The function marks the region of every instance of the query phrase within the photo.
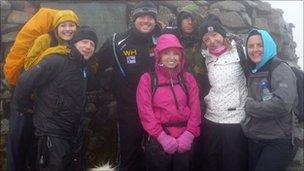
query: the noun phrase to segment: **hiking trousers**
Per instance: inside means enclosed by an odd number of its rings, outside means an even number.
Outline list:
[[[262,140],[258,140],[250,139],[248,140],[249,164],[249,171],[284,171],[292,160],[295,154],[295,151],[292,144],[291,139],[282,139]]]
[[[202,148],[201,146],[202,153],[202,157],[201,159],[202,165],[200,170],[213,171],[244,171],[248,169],[247,162],[247,139],[244,135],[240,124],[225,124],[215,123],[208,120],[204,118],[202,125],[201,136]]]
[[[177,152],[171,155],[165,152],[162,147],[159,143],[155,138],[150,137],[147,141],[145,147],[146,165],[147,171],[189,171],[190,169],[190,159],[191,151],[188,151],[184,153],[177,153]]]

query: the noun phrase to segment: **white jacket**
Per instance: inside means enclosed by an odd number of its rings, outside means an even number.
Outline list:
[[[231,43],[232,47],[231,50],[226,52],[218,57],[215,57],[206,50],[202,50],[202,54],[206,59],[205,61],[207,66],[208,72],[208,77],[210,82],[211,88],[209,93],[204,99],[207,105],[206,113],[204,117],[209,120],[213,122],[220,123],[226,123],[230,124],[235,123],[240,123],[244,119],[245,115],[244,106],[246,101],[247,95],[246,79],[242,68],[240,64],[240,58],[237,51],[236,44],[233,40]]]

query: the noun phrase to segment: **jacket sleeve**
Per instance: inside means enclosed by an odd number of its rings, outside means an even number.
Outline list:
[[[258,118],[275,117],[279,117],[283,115],[290,114],[297,96],[296,78],[291,68],[286,64],[282,63],[273,70],[271,78],[271,84],[273,96],[270,100],[258,102],[252,98],[248,98],[245,107],[246,113],[254,117]]]
[[[139,116],[142,124],[144,128],[148,133],[150,135],[156,138],[158,137],[163,130],[161,126],[161,123],[155,117],[155,115],[153,111],[151,87],[150,83],[151,79],[148,73],[146,73],[141,76],[137,89],[136,97],[138,110]]]
[[[191,112],[187,125],[187,130],[190,132],[196,137],[200,135],[201,114],[200,102],[199,97],[199,89],[197,83],[195,79],[190,73],[186,73],[186,83],[188,88],[189,98],[189,105]]]
[[[97,72],[98,77],[101,87],[108,89],[109,87],[110,81],[111,83],[110,79],[105,79],[105,73],[106,69],[113,66],[114,62],[114,58],[112,42],[112,37],[111,37],[109,38],[108,38],[96,54],[96,57],[98,61],[99,67],[98,74]]]
[[[61,60],[64,58],[57,56],[50,56],[41,60],[39,63],[29,70],[22,73],[19,79],[15,88],[13,98],[15,102],[16,108],[18,111],[23,112],[28,108],[28,104],[30,103],[30,97],[35,89],[40,87],[46,84],[55,77],[58,72],[58,69],[60,65],[63,61]]]

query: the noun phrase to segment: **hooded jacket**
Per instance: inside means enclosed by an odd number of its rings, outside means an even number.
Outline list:
[[[209,120],[216,123],[229,124],[239,124],[243,120],[245,116],[245,112],[244,107],[247,95],[246,78],[241,63],[243,56],[239,53],[236,42],[233,39],[231,42],[231,48],[218,57],[214,57],[208,50],[202,49],[202,55],[206,58],[205,61],[208,71],[208,76],[211,87],[209,93],[204,99],[207,105],[206,113],[204,117]]]
[[[264,50],[261,61],[257,64],[255,64],[247,57],[250,67],[250,71],[248,78],[248,99],[245,106],[246,118],[242,124],[245,135],[250,138],[255,139],[268,139],[287,138],[291,138],[292,124],[292,116],[291,111],[294,106],[292,105],[296,104],[297,96],[296,78],[293,72],[289,66],[282,61],[272,72],[271,79],[271,83],[268,83],[271,92],[273,96],[270,100],[262,101],[261,92],[262,94],[262,89],[260,85],[262,81],[269,81],[267,79],[273,60],[276,60],[277,51],[275,43],[267,31],[254,29],[249,33],[249,37],[254,32],[261,36],[263,43],[263,50]]]
[[[86,67],[81,54],[75,47],[71,47],[71,51],[68,55],[54,54],[49,55],[42,59],[39,63],[29,70],[22,73],[15,89],[13,98],[12,107],[20,112],[24,112],[28,107],[30,95],[35,91],[36,98],[34,106],[34,123],[36,130],[36,135],[40,136],[43,135],[47,135],[69,139],[75,137],[78,129],[80,125],[84,110],[87,75]]]
[[[179,74],[183,74],[189,94],[189,101],[187,104],[187,97],[181,86],[178,84],[173,85],[172,89],[168,86],[158,87],[153,97],[152,95],[150,74],[146,73],[141,76],[137,89],[137,104],[141,122],[144,128],[152,137],[157,138],[164,129],[167,129],[170,135],[177,138],[186,130],[187,130],[197,137],[200,133],[201,114],[199,98],[199,90],[195,78],[189,73],[183,71],[185,64],[185,56],[183,50],[183,48],[176,37],[170,34],[164,34],[159,39],[156,47],[154,51],[155,53],[155,71],[158,78],[158,84],[170,83],[170,79],[174,83],[178,82],[177,78]],[[163,50],[174,47],[177,48],[183,53],[180,59],[180,62],[174,70],[172,75],[169,74],[169,69],[161,65],[160,64],[160,54]],[[186,123],[184,127],[167,127],[163,125],[169,124],[180,123],[182,122]],[[173,91],[174,91],[177,100],[178,110],[175,103]]]
[[[52,48],[52,52],[49,52],[45,53],[45,49],[46,50],[51,47],[59,45],[64,45],[64,41],[59,38],[57,34],[56,28],[62,23],[68,21],[74,22],[77,26],[78,24],[78,18],[76,14],[73,11],[69,10],[60,10],[62,11],[58,11],[54,18],[52,22],[51,28],[52,32],[44,34],[36,38],[33,45],[29,50],[25,59],[24,68],[25,70],[29,70],[32,66],[37,64],[44,56],[46,56],[51,53],[66,54],[67,54],[67,50],[66,46],[61,46],[56,48]]]
[[[99,64],[100,68],[99,73],[99,77],[101,85],[104,88],[111,89],[117,101],[117,107],[118,119],[121,119],[127,122],[134,122],[134,124],[139,123],[136,104],[136,89],[141,75],[144,73],[152,70],[154,62],[154,55],[153,50],[155,46],[155,41],[158,36],[160,32],[160,28],[156,25],[154,29],[151,34],[143,34],[138,32],[134,25],[128,31],[121,33],[117,34],[114,41],[116,50],[117,57],[126,76],[124,76],[118,65],[113,52],[113,37],[108,38],[99,50],[96,55],[99,59]],[[114,72],[107,81],[105,78],[104,74],[108,68],[113,67]]]

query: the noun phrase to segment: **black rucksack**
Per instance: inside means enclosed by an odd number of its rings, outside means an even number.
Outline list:
[[[298,98],[298,104],[297,104],[295,109],[294,110],[295,115],[296,115],[299,122],[303,122],[304,120],[303,103],[303,94],[304,84],[303,86],[304,73],[303,71],[295,67],[290,66],[290,67],[294,73],[296,77],[297,90]],[[288,63],[276,58],[271,61],[271,62],[269,71],[267,80],[269,81],[267,82],[271,82],[271,79],[272,71],[282,62],[286,63],[289,67],[289,64]]]
[[[153,72],[149,72],[151,80],[151,87],[152,93],[152,97],[154,97],[154,95],[158,87],[168,86],[172,87],[172,85],[170,83],[158,84],[158,80],[157,75],[155,72],[156,71],[151,71]],[[183,90],[187,97],[187,105],[189,101],[189,96],[188,89],[185,82],[183,75],[183,73],[182,73],[180,74],[179,74],[177,78],[178,78],[178,82],[177,83],[173,83],[174,85],[179,84]],[[173,92],[174,98],[177,109],[178,109],[177,99],[175,94],[173,90]]]

